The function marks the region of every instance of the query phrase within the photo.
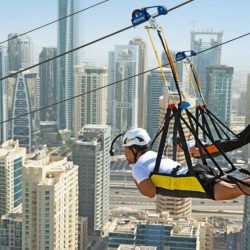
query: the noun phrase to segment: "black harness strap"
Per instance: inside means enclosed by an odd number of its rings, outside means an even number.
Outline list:
[[[165,117],[164,125],[162,131],[161,141],[160,142],[157,156],[156,161],[156,162],[153,173],[158,173],[159,171],[161,161],[164,149],[167,136],[169,125],[171,113],[171,109],[169,108],[167,108],[167,111]]]

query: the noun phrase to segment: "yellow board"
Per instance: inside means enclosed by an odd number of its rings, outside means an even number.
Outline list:
[[[191,191],[196,192],[200,192],[205,193],[205,191],[202,186],[199,182],[196,177],[192,176],[175,177],[171,176],[161,175],[154,174],[150,177],[153,183],[156,187],[163,188],[169,190]]]

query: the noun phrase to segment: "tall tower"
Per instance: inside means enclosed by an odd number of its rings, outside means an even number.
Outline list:
[[[191,216],[192,203],[192,199],[190,198],[182,198],[157,195],[156,202],[156,208],[157,212],[168,211],[169,211],[170,215],[179,217],[183,217],[187,218]],[[169,103],[172,100],[176,98],[177,98],[178,101],[178,95],[177,93],[173,93],[170,95],[166,90],[163,95],[160,99],[160,109],[161,107],[160,116],[160,121],[162,121]],[[185,159],[184,154],[183,152],[177,152],[177,154],[176,161],[177,161],[182,164],[185,163]],[[169,158],[173,158],[173,154],[172,149],[171,147],[167,147],[166,154]],[[187,102],[191,103],[191,107],[195,106],[195,98],[190,97],[186,97]],[[169,125],[169,131],[168,135],[169,135],[173,134],[173,130],[174,124],[173,120],[172,120]],[[188,129],[183,126],[186,138],[190,137],[190,133],[189,133]]]
[[[74,133],[76,138],[78,133],[83,126],[87,124],[101,124],[105,125],[107,122],[107,88],[104,88],[97,91],[92,92],[86,95],[82,95],[82,96],[75,99],[75,104],[74,127]],[[83,94],[92,90],[96,89],[101,88],[107,84],[107,68],[88,64],[80,66],[80,65],[75,67],[75,75],[76,89],[76,93]]]
[[[147,76],[147,74],[141,74],[138,78],[138,127],[145,127],[146,123],[146,107],[147,99],[146,101],[147,86],[146,82]],[[135,37],[134,39],[129,42],[129,45],[138,45],[139,49],[138,74],[146,71],[147,67],[148,60],[147,51],[147,46],[145,42],[140,38],[139,37]]]
[[[23,169],[23,212],[22,216],[23,220],[22,229],[22,249],[77,249],[78,243],[78,167],[71,162],[67,162],[67,158],[49,157],[42,157],[44,158],[31,160],[27,161]]]
[[[22,147],[26,147],[27,151],[27,152],[31,152],[32,142],[32,133],[31,114],[28,113],[32,110],[30,108],[29,93],[26,81],[24,76],[21,72],[21,74],[19,74],[16,80],[13,99],[12,114],[12,118],[22,115],[21,117],[13,119],[12,122],[12,137],[14,140],[18,139],[20,144]],[[25,115],[22,114],[27,114]]]
[[[26,149],[19,147],[19,143],[17,139],[17,141],[10,140],[3,143],[0,147],[0,216],[7,213],[12,213],[21,212],[22,192],[22,167],[24,163],[26,156]]]
[[[134,77],[113,86],[112,95],[114,96],[109,96],[109,102],[113,103],[108,107],[112,106],[112,124],[115,129],[119,132],[126,130],[129,128],[138,126],[137,122],[138,112],[138,77]],[[138,74],[139,48],[137,45],[116,45],[115,48],[114,54],[109,54],[112,56],[113,62],[109,61],[110,68],[108,73],[110,74],[109,79],[112,79],[114,81],[119,81],[134,75]]]
[[[8,54],[9,66],[8,70],[11,71],[17,71],[21,68],[25,68],[31,66],[33,62],[33,48],[32,44],[31,39],[30,37],[26,35],[16,38],[15,37],[19,34],[15,33],[11,33],[8,35],[8,39],[12,39],[8,41]]]
[[[79,133],[78,139],[73,146],[73,163],[79,165],[79,216],[88,218],[88,231],[89,235],[99,234],[104,224],[108,221],[109,211],[109,189],[110,167],[110,159],[109,152],[111,140],[111,130],[110,126],[104,125],[85,125]]]
[[[161,73],[159,69],[156,70],[152,71],[151,71],[149,75],[148,74],[147,85],[147,101],[146,122],[147,120],[146,127],[147,131],[152,139],[153,138],[154,138],[159,128],[159,118],[160,112],[159,99],[163,92],[166,87],[164,87],[165,83],[163,81]],[[172,71],[168,68],[162,68],[169,83],[171,87],[173,80]],[[153,146],[153,150],[158,150],[158,142],[155,142]]]
[[[57,92],[58,96],[57,101],[64,100],[74,96],[74,77],[73,75],[74,67],[77,63],[77,52],[73,52],[66,55],[58,59],[58,65]],[[57,49],[59,55],[74,48],[78,46],[78,25],[77,14],[58,22],[58,34]],[[69,100],[71,101],[64,102],[58,105],[58,124],[60,129],[67,129],[72,130],[73,126],[73,112],[74,107],[73,104],[73,100]],[[61,18],[78,11],[78,0],[58,0],[58,18]]]
[[[206,96],[206,68],[211,65],[219,65],[221,61],[221,46],[218,47],[207,51],[203,53],[198,56],[193,58],[193,61],[197,71],[202,88],[204,96]],[[222,43],[222,40],[223,32],[196,32],[192,31],[191,34],[191,49],[197,52],[204,50]]]
[[[0,80],[0,122],[6,121],[8,116],[7,103],[7,87],[6,80],[2,80],[1,82]],[[0,46],[0,78],[1,78],[7,75],[8,59],[7,55],[7,51],[6,47],[2,46]],[[0,143],[2,143],[6,141],[7,139],[7,123],[4,123],[0,125]]]
[[[206,81],[207,85],[206,88],[207,90],[206,94],[206,98],[208,106],[213,113],[223,122],[228,126],[230,125],[231,102],[231,95],[233,71],[233,67],[228,67],[224,65],[217,65],[213,66],[208,66],[206,73]]]
[[[46,107],[44,106],[50,105],[56,102],[55,96],[56,98],[57,94],[56,90],[57,76],[57,60],[53,60],[53,61],[48,62],[45,64],[40,65],[39,69],[40,81],[40,103],[41,107]],[[41,110],[40,112],[40,116],[42,121],[56,121],[57,117],[56,112],[57,106],[53,106],[46,109]],[[56,56],[57,52],[56,48],[48,47],[44,47],[42,51],[39,56],[39,62],[41,62]]]

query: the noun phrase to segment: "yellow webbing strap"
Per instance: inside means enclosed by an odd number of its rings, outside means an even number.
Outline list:
[[[157,51],[156,48],[155,44],[153,40],[151,32],[150,27],[146,27],[146,29],[148,33],[152,47],[156,58],[159,66],[162,77],[166,86],[168,85],[168,82],[166,78],[165,74],[163,70],[162,64]]]
[[[151,180],[156,187],[162,188],[168,190],[172,190],[189,191],[202,193],[206,193],[204,189],[196,177],[192,176],[173,176],[153,174],[150,176]]]
[[[174,62],[173,58],[168,47],[165,35],[162,27],[159,27],[160,34],[161,33],[163,34],[162,38],[163,38],[165,51],[166,51],[169,59],[169,63],[173,66],[172,68],[172,72],[174,75],[176,80],[179,82],[179,78]]]

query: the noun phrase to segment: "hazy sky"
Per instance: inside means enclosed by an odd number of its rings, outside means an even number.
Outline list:
[[[239,1],[231,0],[195,0],[187,5],[173,11],[168,14],[157,19],[158,23],[164,27],[169,43],[170,49],[177,50],[185,50],[190,49],[190,30],[201,31],[224,31],[223,42],[240,35],[250,32],[250,0],[244,0]],[[80,38],[79,45],[86,43],[127,26],[131,25],[131,14],[133,10],[143,7],[155,5],[165,5],[168,9],[183,2],[179,0],[174,1],[131,0],[109,0],[108,2],[79,14],[79,26]],[[1,0],[0,17],[0,41],[7,39],[8,33],[15,32],[23,32],[41,25],[57,18],[57,0]],[[144,24],[139,26],[88,47],[84,52],[86,61],[90,61],[98,63],[102,65],[107,62],[108,52],[113,49],[115,44],[127,44],[129,40],[135,36],[139,36],[148,42],[148,36],[144,28]],[[222,63],[244,69],[250,68],[250,36],[224,46],[222,50]],[[50,26],[34,32],[30,34],[37,54],[43,46],[56,46],[56,24]],[[99,2],[90,0],[79,0],[80,4],[80,9]],[[153,53],[149,43],[149,51],[150,65],[156,65],[153,60]],[[162,51],[160,45],[158,50]]]

